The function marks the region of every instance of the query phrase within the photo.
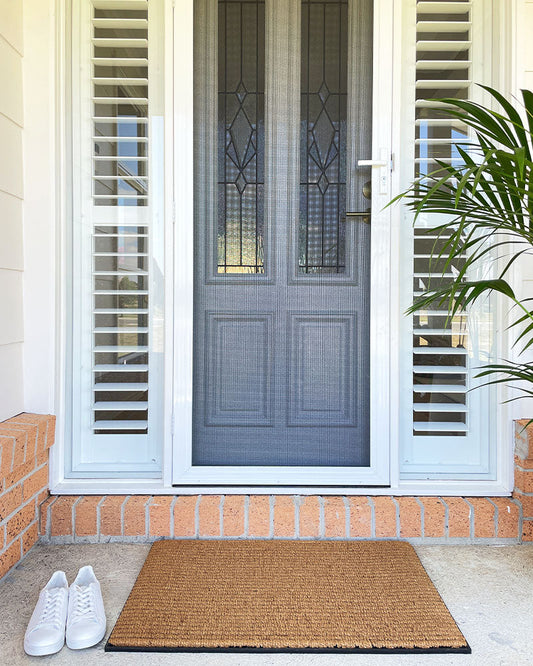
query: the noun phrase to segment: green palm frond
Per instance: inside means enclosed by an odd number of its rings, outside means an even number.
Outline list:
[[[439,169],[415,180],[410,187],[391,202],[402,200],[413,213],[415,223],[424,214],[445,216],[446,220],[427,229],[428,234],[435,238],[430,258],[430,279],[427,287],[408,310],[409,314],[436,306],[447,309],[450,317],[471,306],[479,299],[497,292],[512,303],[510,328],[519,331],[515,344],[520,346],[520,354],[533,346],[533,310],[526,301],[518,299],[509,283],[510,270],[517,259],[533,253],[533,92],[523,89],[521,112],[498,91],[486,86],[481,86],[497,103],[499,111],[471,101],[446,98],[438,101],[446,104],[446,113],[472,129],[473,141],[455,144],[462,163],[458,165],[436,160]],[[505,362],[487,365],[478,377],[495,376],[487,383],[492,384],[520,382],[521,395],[533,396],[533,365]],[[451,273],[454,278],[433,290],[431,282]],[[471,279],[472,275],[483,275],[489,268],[491,275],[486,279]]]

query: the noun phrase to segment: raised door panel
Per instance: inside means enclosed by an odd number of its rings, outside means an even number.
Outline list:
[[[205,410],[205,426],[230,425],[235,427],[244,426],[267,426],[272,424],[271,376],[273,351],[272,327],[272,315],[262,315],[224,314],[206,313],[206,353]]]
[[[292,315],[290,344],[289,407],[288,426],[356,426],[356,420],[354,379],[356,370],[355,363],[357,356],[355,348],[355,325],[357,314]]]

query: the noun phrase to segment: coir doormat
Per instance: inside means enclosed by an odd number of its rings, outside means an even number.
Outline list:
[[[177,540],[155,542],[106,645],[106,651],[157,651],[334,652],[445,652],[470,653],[469,647],[410,544],[396,541],[245,541],[227,540],[207,541]]]

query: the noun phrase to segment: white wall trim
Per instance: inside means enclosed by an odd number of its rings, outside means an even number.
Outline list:
[[[26,0],[23,4],[23,30],[24,34],[23,83],[24,122],[23,141],[23,175],[24,187],[23,210],[24,262],[24,364],[24,410],[29,412],[48,413],[54,411],[54,381],[56,364],[56,269],[56,225],[57,213],[56,186],[57,174],[61,167],[56,154],[57,139],[56,134],[56,73],[55,69],[56,7],[53,0]]]
[[[468,481],[463,483],[457,482],[453,483],[433,480],[427,482],[411,483],[401,483],[397,488],[381,487],[342,487],[264,486],[217,486],[209,485],[165,486],[161,484],[123,479],[100,479],[96,480],[66,480],[51,487],[50,494],[95,495],[133,495],[137,494],[148,495],[221,495],[225,494],[238,495],[256,495],[275,494],[306,495],[395,496],[511,496],[510,490],[504,486],[495,482]]]

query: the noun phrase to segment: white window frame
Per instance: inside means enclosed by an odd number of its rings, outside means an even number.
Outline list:
[[[430,479],[401,480],[399,472],[399,449],[393,444],[390,451],[390,486],[386,488],[354,487],[347,484],[337,487],[287,485],[281,488],[274,484],[232,487],[206,480],[204,485],[172,486],[172,427],[190,431],[192,395],[192,300],[193,266],[191,249],[193,200],[191,177],[192,153],[192,0],[180,0],[174,8],[172,0],[165,0],[165,80],[175,82],[165,88],[165,105],[174,139],[175,152],[173,157],[167,153],[165,160],[165,204],[170,212],[174,204],[174,223],[167,224],[165,246],[175,251],[174,276],[169,273],[165,285],[166,304],[173,303],[174,314],[168,306],[165,327],[165,349],[168,365],[175,347],[175,366],[181,379],[174,395],[170,373],[165,374],[165,414],[163,452],[163,474],[161,479],[136,479],[118,476],[106,478],[66,479],[64,469],[65,454],[71,443],[65,435],[65,397],[69,391],[62,352],[56,380],[57,394],[54,410],[58,417],[57,444],[52,450],[51,489],[53,493],[109,493],[194,494],[200,492],[262,493],[412,495],[508,495],[512,488],[512,425],[501,405],[499,411],[497,464],[495,480],[461,481]],[[57,17],[57,36],[56,47],[57,69],[55,108],[56,112],[56,142],[63,169],[56,179],[58,201],[69,201],[70,185],[66,165],[70,156],[68,139],[70,104],[65,86],[69,47],[67,3],[60,2]],[[399,433],[399,331],[403,308],[398,281],[400,257],[391,252],[390,337],[386,339],[390,354],[385,371],[394,379],[387,384],[385,406],[379,420],[387,426],[390,442],[397,442]],[[394,38],[387,47],[391,53],[393,90],[392,123],[392,153],[398,156],[402,129],[400,92],[403,61],[401,37],[404,28],[404,3],[399,0],[387,1],[377,0],[387,5],[383,19],[394,25]],[[58,234],[58,246],[61,250],[56,277],[58,281],[58,349],[64,350],[68,327],[65,280],[59,278],[68,274],[66,231],[69,221],[68,208],[60,204],[61,230]],[[500,20],[508,30],[517,16],[515,4],[496,1]],[[393,210],[390,228],[390,247],[399,247],[401,228],[400,212]],[[508,59],[498,58],[500,72],[493,83],[502,89],[509,86]],[[391,178],[392,192],[398,192],[403,185],[397,168]],[[503,322],[500,309],[498,321]],[[191,223],[181,225],[186,218]]]

